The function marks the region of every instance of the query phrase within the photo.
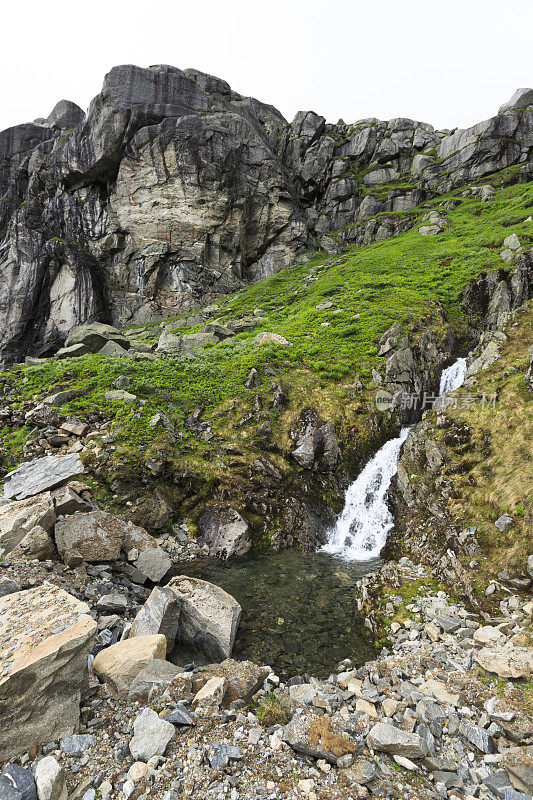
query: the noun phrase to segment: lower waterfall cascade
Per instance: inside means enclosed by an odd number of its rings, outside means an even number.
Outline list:
[[[377,558],[386,543],[387,537],[394,524],[393,517],[387,504],[387,495],[393,477],[396,473],[402,446],[407,437],[412,426],[405,426],[398,437],[388,440],[365,466],[357,478],[349,487],[346,493],[344,509],[337,520],[335,527],[329,531],[327,543],[323,547],[321,551],[340,556],[347,560],[363,561]],[[442,372],[439,389],[439,397],[458,388],[463,384],[466,374],[466,358],[460,358]]]

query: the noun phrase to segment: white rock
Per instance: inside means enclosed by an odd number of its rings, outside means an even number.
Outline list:
[[[57,761],[53,756],[47,756],[39,761],[35,771],[35,780],[37,788],[37,793],[39,800],[67,800],[67,790],[65,780],[65,770]]]
[[[134,722],[134,736],[130,742],[129,747],[131,754],[136,760],[147,761],[152,757],[156,755],[163,756],[170,741],[174,738],[176,730],[172,724],[160,718],[156,712],[149,708],[145,708],[136,718]]]

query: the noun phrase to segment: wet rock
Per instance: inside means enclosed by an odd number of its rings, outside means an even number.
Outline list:
[[[133,623],[129,637],[162,634],[167,639],[167,651],[172,653],[178,632],[181,607],[179,599],[175,592],[168,588],[155,587],[144,605],[138,613]]]
[[[176,592],[181,603],[181,610],[177,640],[194,648],[215,660],[223,660],[231,655],[241,615],[241,607],[233,597],[218,587],[201,579],[184,576],[177,576],[168,583],[168,588]]]
[[[101,680],[109,685],[113,693],[118,697],[123,697],[127,695],[131,685],[139,673],[155,659],[165,660],[167,644],[164,636],[158,634],[153,636],[138,636],[119,642],[99,652],[96,656],[93,663],[93,671]]]
[[[3,493],[5,499],[11,499],[22,500],[39,494],[55,487],[84,472],[83,465],[78,454],[70,454],[65,456],[47,456],[32,461],[24,462],[14,470],[6,475]]]
[[[367,738],[367,744],[371,749],[388,753],[392,755],[400,755],[409,758],[422,758],[428,754],[428,746],[425,740],[418,735],[407,732],[395,727],[388,723],[384,722],[378,722],[371,730]]]
[[[160,718],[156,712],[151,709],[146,708],[137,716],[134,722],[134,735],[130,742],[129,747],[132,757],[137,760],[146,761],[155,756],[163,756],[170,741],[174,738],[176,731],[174,726],[170,723]]]
[[[252,544],[249,524],[234,508],[222,511],[207,511],[202,514],[199,520],[200,533],[198,537],[198,544],[208,546],[210,555],[219,558],[225,559],[242,556],[250,551]]]
[[[172,566],[172,562],[170,558],[161,548],[156,546],[152,547],[148,547],[142,551],[137,559],[133,562],[135,567],[143,573],[152,581],[155,583],[161,582]]]
[[[89,615],[88,607],[61,589],[48,582],[39,587],[4,597],[0,602],[0,640],[9,641],[9,648],[2,649],[0,659],[0,715],[4,723],[0,731],[0,758],[7,759],[26,751],[31,747],[70,735],[77,729],[79,721],[81,686],[87,674],[87,659],[96,634],[96,624]]]

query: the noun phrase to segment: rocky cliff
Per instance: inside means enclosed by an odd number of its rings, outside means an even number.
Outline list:
[[[415,223],[409,212],[425,200],[504,168],[514,168],[513,180],[530,178],[533,147],[533,113],[530,90],[520,90],[494,118],[466,130],[436,131],[430,125],[405,119],[330,124],[313,112],[300,112],[290,125],[275,108],[235,93],[225,81],[194,71],[165,66],[112,68],[86,114],[71,102],[61,101],[47,118],[0,132],[0,361],[9,362],[56,351],[74,325],[95,320],[121,325],[175,316],[273,274],[293,263],[297,253],[320,247],[334,254],[350,243],[367,244],[405,231]]]

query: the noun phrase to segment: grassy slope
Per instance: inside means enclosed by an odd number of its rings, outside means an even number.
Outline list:
[[[30,367],[18,366],[0,375],[0,384],[15,381],[21,399],[42,398],[54,388],[85,388],[87,394],[67,404],[63,410],[83,416],[95,412],[112,421],[117,447],[109,463],[109,474],[143,475],[145,457],[157,455],[207,477],[227,477],[227,456],[219,448],[221,442],[232,445],[243,463],[253,461],[258,452],[254,442],[254,423],[237,425],[250,410],[257,394],[263,401],[262,418],[270,418],[274,436],[283,451],[289,447],[288,428],[306,404],[312,404],[325,418],[347,425],[359,420],[362,434],[373,391],[370,368],[382,365],[376,346],[378,338],[397,318],[414,331],[428,326],[440,304],[458,330],[465,324],[459,305],[461,291],[467,282],[482,271],[504,266],[499,256],[504,237],[515,231],[524,243],[533,240],[533,225],[525,221],[533,210],[533,183],[498,189],[495,201],[487,203],[461,196],[460,191],[424,204],[416,210],[421,216],[452,196],[462,200],[454,210],[439,209],[447,222],[447,229],[435,238],[418,235],[417,226],[403,235],[363,248],[354,247],[338,258],[313,253],[310,262],[297,264],[240,294],[227,298],[218,318],[228,321],[262,308],[267,321],[229,340],[205,349],[195,360],[176,358],[152,362],[91,356]],[[146,402],[141,407],[107,401],[104,395],[117,375],[131,375],[133,383],[129,390]],[[217,438],[212,443],[191,434],[183,426],[185,415],[200,404],[206,406],[205,417]],[[16,461],[25,435],[18,430],[6,430],[0,436],[5,448],[4,469]],[[151,429],[147,421],[159,408],[165,411],[176,425],[176,442],[172,444],[161,426]],[[278,417],[268,411],[273,392],[272,380],[280,382],[290,401],[287,410]],[[294,347],[254,345],[251,340],[263,329],[285,336]],[[262,384],[255,390],[244,389],[246,377],[253,366],[259,370]],[[335,304],[331,309],[317,311],[316,306],[328,300]],[[355,396],[353,389],[359,379],[367,391]],[[288,465],[281,457],[271,457],[283,471]],[[266,364],[274,368],[277,379],[264,374]],[[501,184],[501,174],[494,179],[495,186]]]

